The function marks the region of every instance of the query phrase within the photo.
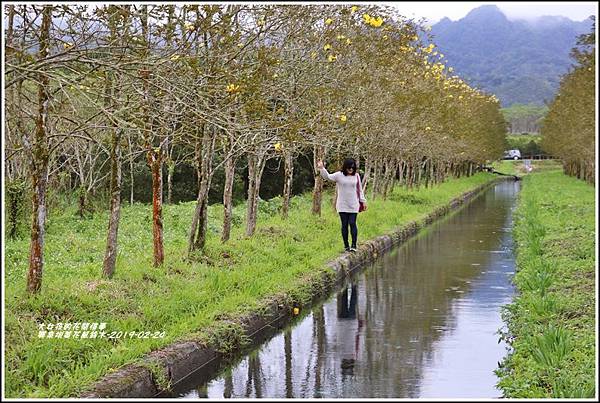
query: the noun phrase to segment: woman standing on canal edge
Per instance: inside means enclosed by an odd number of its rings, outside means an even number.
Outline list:
[[[331,174],[325,169],[322,161],[317,161],[317,166],[323,178],[336,182],[337,199],[336,200],[336,209],[340,216],[342,237],[346,251],[356,252],[358,230],[357,229],[356,220],[361,204],[366,211],[366,200],[363,193],[360,177],[357,171],[356,161],[350,157],[344,161],[341,170]],[[352,246],[349,246],[348,237],[348,226],[349,226],[352,239]]]

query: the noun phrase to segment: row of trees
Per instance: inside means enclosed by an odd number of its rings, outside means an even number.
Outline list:
[[[282,216],[288,216],[295,160],[301,156],[312,155],[314,165],[313,214],[321,214],[323,183],[316,169],[316,160],[337,161],[352,154],[364,168],[363,187],[370,188],[372,197],[385,196],[398,180],[408,187],[441,182],[449,175],[471,175],[483,162],[500,157],[505,147],[505,124],[497,99],[468,86],[448,68],[423,26],[385,6],[308,5],[110,5],[11,5],[6,8],[6,177],[12,182],[28,178],[32,197],[31,245],[27,288],[31,293],[41,290],[46,200],[49,181],[67,171],[76,178],[69,186],[78,189],[82,206],[89,192],[106,185],[110,197],[106,252],[102,272],[108,278],[115,272],[121,202],[122,168],[144,157],[152,176],[154,265],[159,267],[164,261],[162,210],[164,165],[169,189],[178,166],[188,162],[195,167],[197,178],[196,207],[190,221],[188,247],[190,258],[202,250],[206,242],[208,195],[215,170],[224,169],[222,242],[229,240],[232,223],[232,189],[237,165],[246,165],[248,174],[246,236],[252,236],[256,228],[258,194],[266,162],[274,158],[283,162],[284,176]]]
[[[513,134],[538,134],[541,122],[548,110],[547,105],[525,104],[514,104],[509,107],[503,108],[502,111],[504,117],[508,123],[508,133]]]
[[[549,111],[542,125],[542,148],[551,154],[563,160],[564,173],[584,180],[591,184],[595,183],[595,120],[596,116],[595,81],[596,66],[595,57],[595,21],[591,33],[580,36],[577,43],[580,47],[573,50],[572,55],[576,63],[573,69],[562,78],[558,94],[549,106]]]

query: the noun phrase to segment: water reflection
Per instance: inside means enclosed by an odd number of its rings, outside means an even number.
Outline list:
[[[425,232],[397,249],[348,283],[328,301],[317,307],[303,320],[270,340],[227,372],[197,389],[183,393],[181,397],[286,397],[290,398],[333,397],[389,397],[406,398],[429,397],[499,397],[500,393],[494,386],[497,380],[493,371],[506,352],[504,344],[498,344],[497,330],[501,327],[500,306],[509,302],[514,291],[509,280],[515,270],[510,229],[512,225],[511,211],[519,183],[501,183],[465,207],[458,213],[432,225]]]
[[[358,353],[361,329],[363,324],[363,320],[357,317],[358,285],[352,282],[349,286],[345,286],[342,291],[337,294],[337,330],[336,332],[339,336],[337,343],[340,347],[341,369],[342,376],[353,375],[355,363],[358,357]]]

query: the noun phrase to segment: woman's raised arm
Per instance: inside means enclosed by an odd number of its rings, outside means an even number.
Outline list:
[[[327,179],[332,181],[336,181],[337,176],[336,173],[330,174],[328,172],[324,167],[323,162],[319,160],[318,162],[317,160],[317,167],[320,171],[321,176],[325,179]]]

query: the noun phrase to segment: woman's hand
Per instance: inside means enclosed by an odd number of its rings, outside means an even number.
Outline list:
[[[366,202],[363,202],[363,206],[364,210],[362,211],[366,211],[367,210],[367,206]]]
[[[320,160],[318,160],[317,163],[317,168],[319,169],[323,169],[324,167],[323,162]]]

